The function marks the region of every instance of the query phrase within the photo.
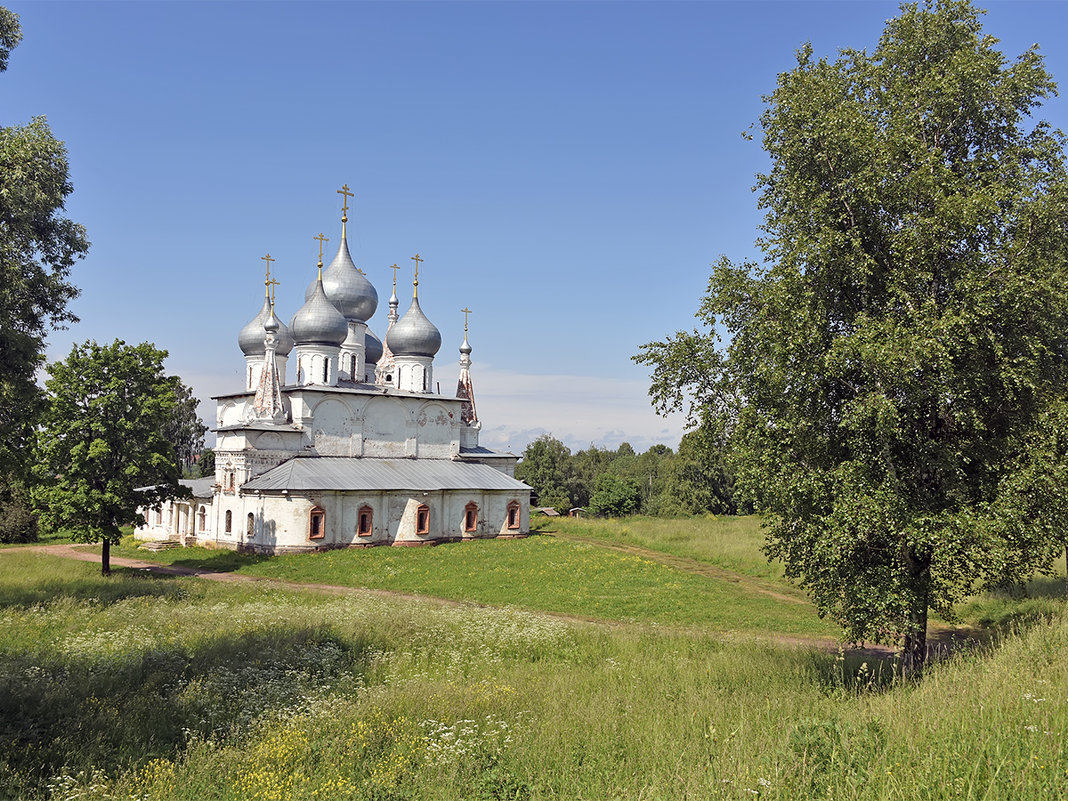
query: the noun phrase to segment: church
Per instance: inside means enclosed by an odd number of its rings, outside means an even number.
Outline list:
[[[194,496],[142,511],[146,522],[134,532],[140,540],[169,540],[270,554],[380,545],[414,545],[479,538],[527,536],[531,488],[513,477],[517,456],[480,447],[466,310],[463,342],[459,347],[459,376],[454,397],[435,392],[434,359],[442,345],[440,332],[422,311],[418,294],[420,257],[416,254],[411,303],[400,316],[395,265],[385,333],[381,340],[368,327],[379,303],[377,290],[352,260],[347,240],[348,186],[342,187],[341,241],[330,265],[322,267],[323,234],[319,235],[318,277],[306,288],[305,301],[286,326],[276,314],[269,253],[262,309],[239,333],[238,344],[244,357],[244,388],[217,397],[215,476],[186,482]]]

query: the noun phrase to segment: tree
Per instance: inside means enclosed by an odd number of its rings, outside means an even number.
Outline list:
[[[572,483],[573,473],[571,452],[562,442],[546,434],[528,444],[516,468],[515,477],[533,488],[539,506],[552,506],[562,513],[566,513],[571,507],[573,500],[566,488]]]
[[[39,482],[32,493],[46,526],[68,528],[77,542],[102,542],[102,573],[110,574],[110,545],[120,540],[120,525],[141,525],[145,522],[137,507],[151,507],[188,493],[179,483],[180,473],[173,445],[163,431],[176,412],[180,382],[163,374],[163,361],[167,354],[146,343],[134,346],[118,341],[104,347],[94,342],[74,346],[67,360],[49,365],[48,400],[38,438],[34,472]]]
[[[596,488],[590,498],[589,505],[589,511],[594,515],[613,517],[620,517],[638,513],[641,500],[641,489],[638,483],[633,479],[620,476],[610,472],[605,472],[597,479]]]
[[[178,377],[172,377],[175,387],[176,400],[173,414],[163,429],[165,438],[174,446],[180,472],[183,475],[190,471],[204,444],[204,438],[207,428],[197,414],[198,401],[193,394],[191,389],[184,385]]]
[[[783,559],[788,573],[810,591],[821,613],[835,617],[851,640],[903,640],[905,670],[918,674],[925,660],[928,610],[951,616],[955,603],[984,586],[1022,579],[1049,565],[1063,543],[1050,537],[1042,504],[1021,505],[1030,490],[1015,472],[1064,396],[1068,344],[1068,196],[1062,134],[1027,118],[1055,87],[1034,47],[1008,64],[967,2],[941,2],[923,7],[907,6],[888,24],[874,52],[844,50],[836,60],[814,59],[810,45],[799,50],[797,67],[781,75],[761,119],[771,170],[760,177],[764,264],[716,264],[698,317],[709,327],[645,345],[636,360],[653,366],[652,396],[659,410],[689,408],[691,425],[707,424],[726,441],[738,487],[768,517],[768,556]]]
[[[207,448],[201,449],[198,465],[199,477],[210,477],[215,475],[215,454],[213,449]]]
[[[35,373],[43,361],[45,332],[77,320],[66,306],[79,292],[67,279],[75,260],[84,257],[89,245],[83,228],[60,215],[66,198],[72,192],[65,146],[52,135],[44,117],[37,117],[24,126],[0,127],[0,470],[4,483],[20,484],[27,478],[29,444],[41,403],[41,393],[35,381]],[[20,42],[22,34],[17,15],[0,6],[0,72],[6,70],[10,51]]]

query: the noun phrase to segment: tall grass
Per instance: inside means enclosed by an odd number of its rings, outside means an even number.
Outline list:
[[[356,592],[342,596],[126,575],[101,580],[94,567],[12,550],[0,556],[0,738],[0,798],[465,799],[750,799],[1052,799],[1068,794],[1067,619],[1064,615],[932,668],[921,684],[903,684],[856,658],[776,645],[743,634],[721,635],[637,623],[606,625],[564,620],[521,610],[450,606]]]

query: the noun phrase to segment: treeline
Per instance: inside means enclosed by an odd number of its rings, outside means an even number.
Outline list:
[[[551,507],[564,514],[577,507],[585,509],[589,514],[614,517],[640,513],[654,516],[673,517],[701,514],[737,514],[739,510],[733,489],[733,481],[723,462],[712,436],[701,429],[684,435],[677,452],[665,445],[655,445],[640,455],[625,441],[615,451],[593,446],[572,454],[567,446],[550,435],[544,435],[527,446],[516,469],[516,477],[533,487],[532,507]]]

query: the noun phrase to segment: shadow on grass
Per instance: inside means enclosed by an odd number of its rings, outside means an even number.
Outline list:
[[[877,647],[855,647],[844,649],[837,654],[813,654],[813,667],[818,686],[829,692],[845,692],[851,694],[881,693],[901,685],[903,681],[901,654],[895,650]],[[952,629],[940,629],[929,631],[927,641],[927,668],[953,658],[975,653],[989,647],[994,638],[993,633],[984,629],[969,627],[960,627]]]
[[[112,775],[153,758],[175,758],[191,739],[246,733],[262,712],[295,704],[325,682],[360,686],[366,669],[369,642],[343,640],[326,627],[288,625],[233,635],[208,637],[192,644],[142,644],[128,639],[112,644],[80,644],[75,637],[63,647],[0,653],[0,740],[6,744],[0,766],[0,798],[47,797],[49,780],[65,769],[71,774],[96,767]]]
[[[110,605],[130,598],[153,597],[164,599],[176,598],[184,593],[184,589],[168,578],[153,576],[134,570],[116,571],[114,580],[104,581],[96,576],[81,579],[69,578],[41,581],[30,585],[0,584],[0,608],[28,608],[47,605],[65,599],[71,599],[77,602],[91,602],[103,605]]]
[[[173,566],[196,570],[201,570],[215,572],[235,572],[245,567],[272,560],[273,556],[261,554],[244,553],[228,550],[201,550],[167,562]]]

